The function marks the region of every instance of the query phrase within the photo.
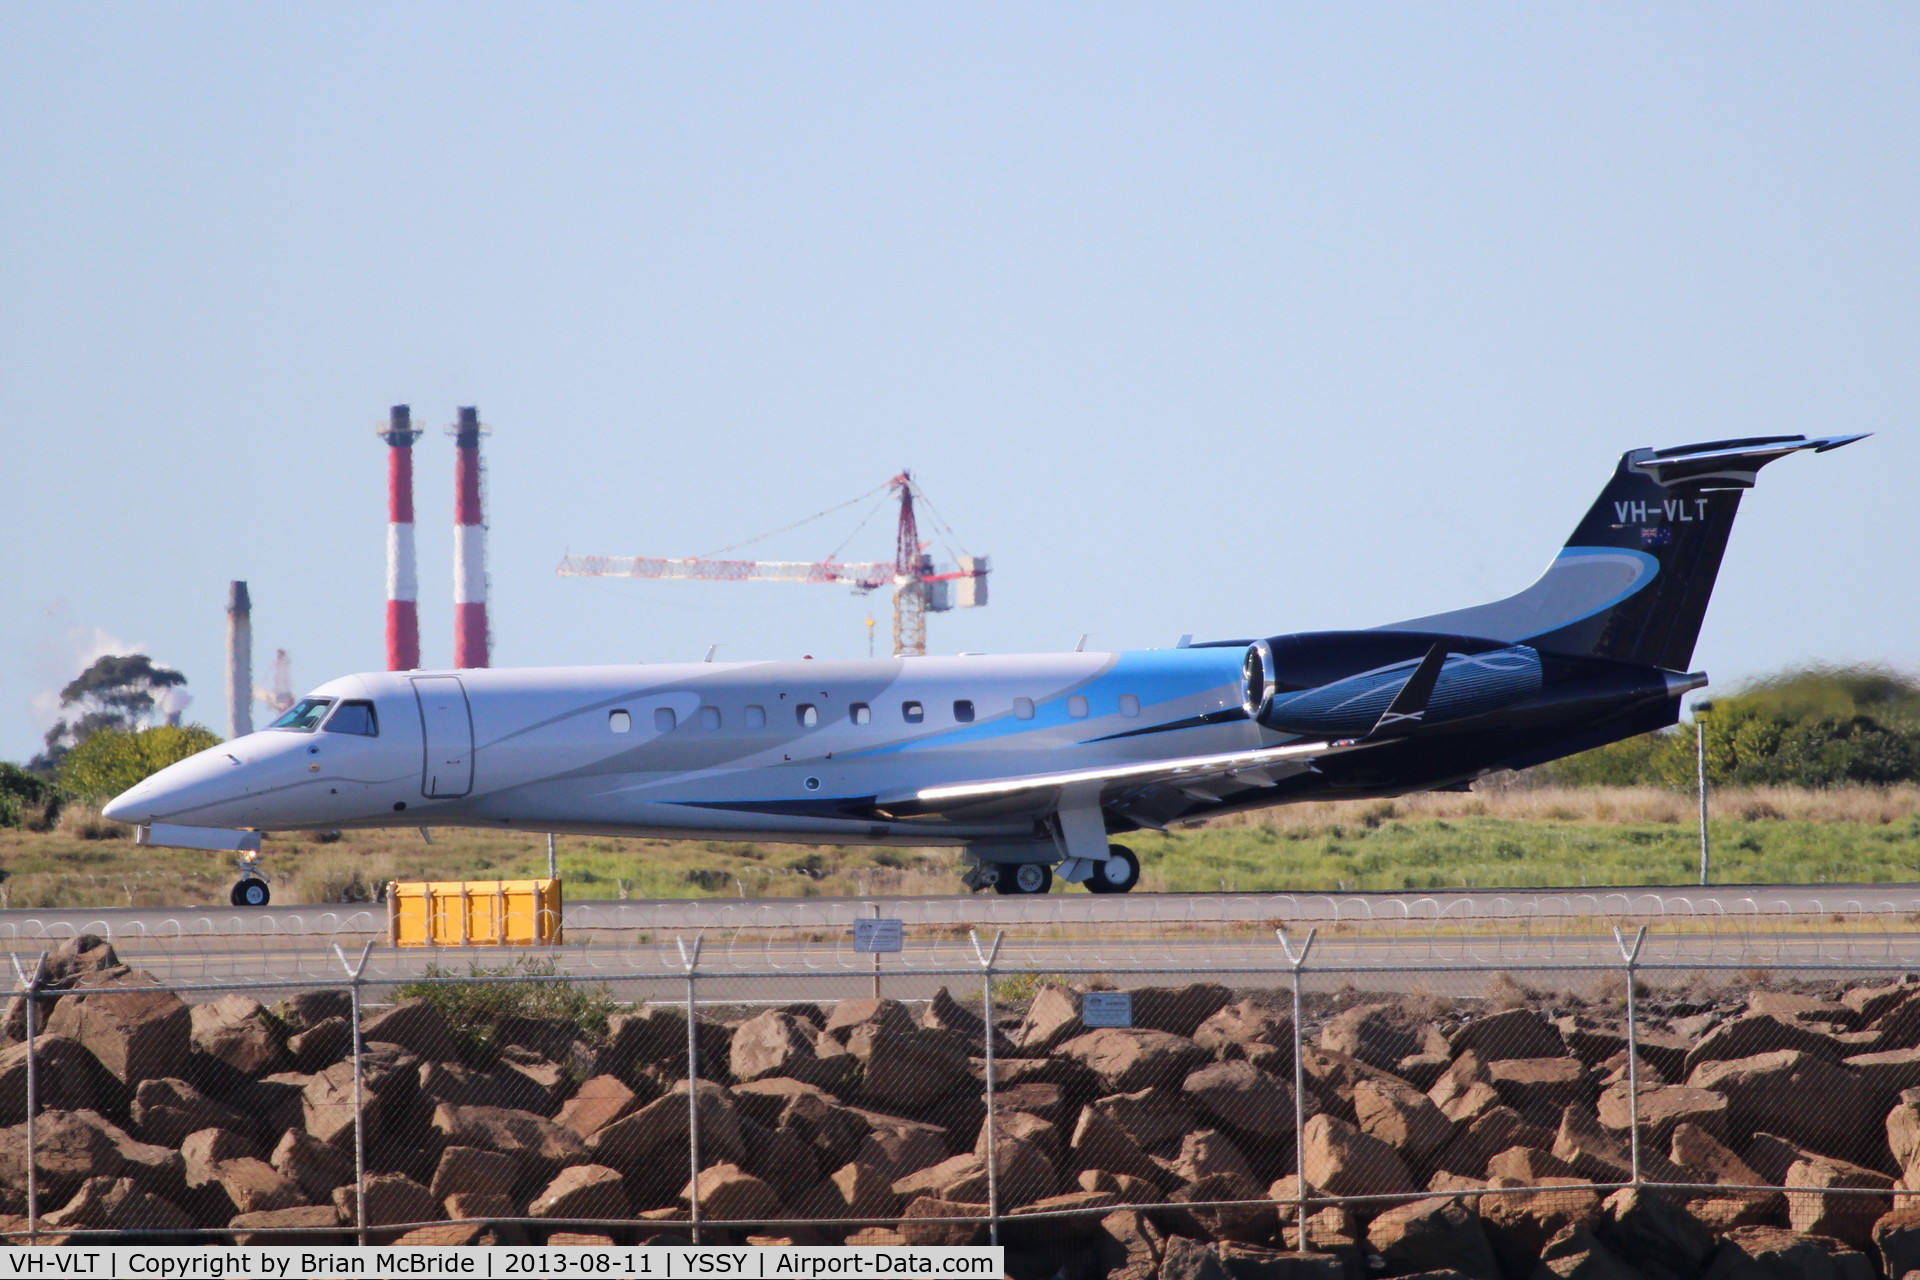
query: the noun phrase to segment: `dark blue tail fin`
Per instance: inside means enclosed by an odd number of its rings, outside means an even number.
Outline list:
[[[1607,486],[1543,576],[1524,591],[1497,602],[1393,624],[1381,629],[1457,634],[1529,644],[1546,651],[1630,661],[1678,671],[1687,669],[1743,491],[1752,487],[1760,467],[1799,450],[1827,451],[1863,438],[1791,436],[1728,440],[1664,449],[1639,449],[1624,455]]]

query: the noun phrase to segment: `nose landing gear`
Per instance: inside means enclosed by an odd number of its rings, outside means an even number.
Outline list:
[[[259,866],[260,853],[256,850],[247,850],[235,863],[242,877],[232,888],[230,895],[230,904],[237,907],[245,906],[262,907],[269,904],[271,895],[264,873]]]

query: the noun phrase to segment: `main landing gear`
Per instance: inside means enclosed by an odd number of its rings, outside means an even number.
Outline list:
[[[256,850],[247,850],[236,862],[236,868],[241,872],[241,878],[230,890],[230,904],[236,907],[263,907],[269,904],[271,895],[264,873],[259,866],[260,853]]]
[[[1051,889],[1054,879],[1053,869],[1045,863],[984,864],[968,881],[977,888],[990,885],[996,893],[1004,895],[1043,895]],[[1116,894],[1131,891],[1139,883],[1140,867],[1136,855],[1124,846],[1113,844],[1108,846],[1108,857],[1095,865],[1084,882],[1090,892],[1098,894]]]

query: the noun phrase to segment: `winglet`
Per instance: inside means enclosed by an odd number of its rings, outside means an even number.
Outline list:
[[[1367,738],[1375,738],[1399,728],[1411,728],[1423,721],[1439,675],[1448,655],[1447,645],[1438,641],[1427,652],[1368,734]]]

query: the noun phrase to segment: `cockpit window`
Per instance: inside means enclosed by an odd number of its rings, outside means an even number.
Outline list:
[[[374,706],[370,701],[344,701],[323,726],[326,732],[355,734],[363,736],[378,736],[377,718]]]
[[[268,727],[274,729],[287,729],[302,732],[312,732],[324,716],[334,700],[330,698],[303,698]]]

